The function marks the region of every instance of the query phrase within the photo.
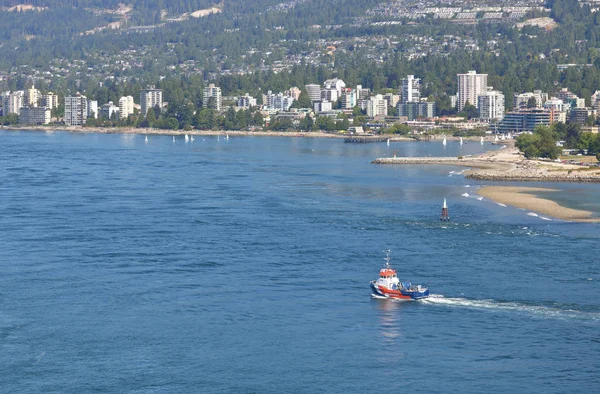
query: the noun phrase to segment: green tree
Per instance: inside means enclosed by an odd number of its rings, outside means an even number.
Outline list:
[[[465,105],[458,115],[470,119],[478,117],[479,115],[477,108],[473,105],[468,102],[470,101],[466,101]]]

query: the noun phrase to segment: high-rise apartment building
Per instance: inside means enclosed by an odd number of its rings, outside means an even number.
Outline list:
[[[380,93],[370,98],[367,102],[367,115],[370,117],[383,116],[387,116],[388,103]]]
[[[25,101],[24,96],[25,96],[23,91],[17,91],[11,92],[9,91],[2,94],[3,115],[6,115],[12,113],[19,115],[20,114],[20,110],[24,105]]]
[[[311,101],[312,102],[321,100],[321,86],[317,84],[307,84],[309,85],[305,85],[305,88]]]
[[[118,104],[119,110],[119,116],[122,120],[127,118],[134,113],[134,100],[132,96],[122,96],[119,100]]]
[[[487,92],[487,74],[477,74],[476,71],[470,71],[466,74],[457,74],[458,82],[457,103],[459,112],[462,110],[468,101],[471,105],[478,106],[478,96]]]
[[[404,103],[412,102],[416,102],[420,100],[420,78],[414,78],[414,75],[407,75],[407,78],[402,79],[401,84],[401,102]]]
[[[478,101],[479,115],[480,119],[485,120],[490,120],[495,119],[499,120],[504,117],[505,107],[505,97],[503,93],[499,91],[495,91],[490,87],[486,92],[478,96]]]
[[[64,121],[66,125],[73,126],[77,126],[85,124],[87,118],[89,114],[88,108],[88,100],[86,96],[79,95],[77,96],[73,96],[65,97],[65,112]]]
[[[207,108],[211,108],[217,111],[221,111],[222,107],[222,102],[221,89],[213,84],[209,84],[209,86],[205,87],[203,93],[203,107]]]
[[[162,109],[162,103],[163,99],[162,94],[162,90],[157,88],[156,90],[154,86],[150,86],[146,89],[142,89],[140,92],[140,96],[141,114],[145,117],[149,109],[158,106]]]
[[[41,105],[51,110],[58,107],[58,95],[55,94],[51,92],[49,92],[46,94],[41,95]]]
[[[25,95],[24,106],[37,107],[38,105],[38,101],[40,98],[40,94],[39,90],[34,87],[36,86],[32,86],[31,88],[25,90]]]

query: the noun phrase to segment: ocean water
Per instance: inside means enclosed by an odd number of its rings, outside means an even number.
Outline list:
[[[377,166],[369,163],[373,158],[391,155],[472,155],[492,146],[427,143],[345,144],[339,140],[262,137],[198,138],[194,143],[172,142],[171,136],[144,136],[0,131],[0,392],[13,393],[281,393],[328,393],[380,391],[557,393],[600,391],[600,225],[567,223],[476,198],[477,182],[464,179],[461,168],[442,166]],[[392,263],[402,279],[428,285],[435,296],[425,301],[403,303],[371,298],[369,284],[382,266],[385,249],[392,249]],[[598,185],[576,185],[580,198],[570,199],[575,207],[600,196]],[[452,223],[438,222],[443,197],[447,197]]]

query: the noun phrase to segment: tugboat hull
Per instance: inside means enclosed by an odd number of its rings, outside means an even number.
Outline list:
[[[429,289],[417,290],[397,290],[389,289],[379,286],[373,281],[370,284],[373,294],[377,296],[389,298],[393,299],[406,300],[414,300],[423,299],[429,297]]]

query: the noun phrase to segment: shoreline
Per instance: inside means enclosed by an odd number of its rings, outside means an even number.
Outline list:
[[[339,139],[354,138],[363,139],[367,142],[376,142],[371,140],[382,140],[377,142],[384,142],[387,138],[392,142],[431,142],[440,140],[445,136],[441,134],[435,136],[430,140],[419,140],[410,136],[390,134],[391,135],[381,134],[353,134],[331,133],[320,131],[300,132],[302,131],[257,131],[235,130],[174,130],[150,128],[122,127],[94,127],[72,126],[63,125],[59,126],[10,126],[0,125],[0,130],[15,131],[52,132],[89,133],[112,134],[129,134],[152,135],[179,136],[184,136],[185,134],[199,136],[216,136],[228,134],[234,136],[300,137],[301,138],[326,138]],[[480,141],[480,137],[463,137],[463,141]],[[446,136],[447,140],[458,141],[461,137]],[[490,137],[484,137],[485,141],[490,141]]]
[[[584,210],[570,208],[563,206],[552,200],[537,196],[535,192],[560,191],[555,189],[531,187],[511,186],[484,186],[477,190],[477,194],[496,202],[524,209],[537,213],[568,221],[590,223],[600,223],[600,218],[592,217],[593,212]]]
[[[600,167],[581,166],[550,161],[534,160],[525,159],[521,152],[515,146],[512,140],[505,148],[486,152],[479,155],[459,158],[451,157],[391,157],[375,159],[371,164],[387,164],[404,165],[408,164],[431,165],[445,165],[464,166],[474,168],[465,172],[465,177],[469,179],[490,181],[533,182],[567,182],[590,183],[600,183]]]

